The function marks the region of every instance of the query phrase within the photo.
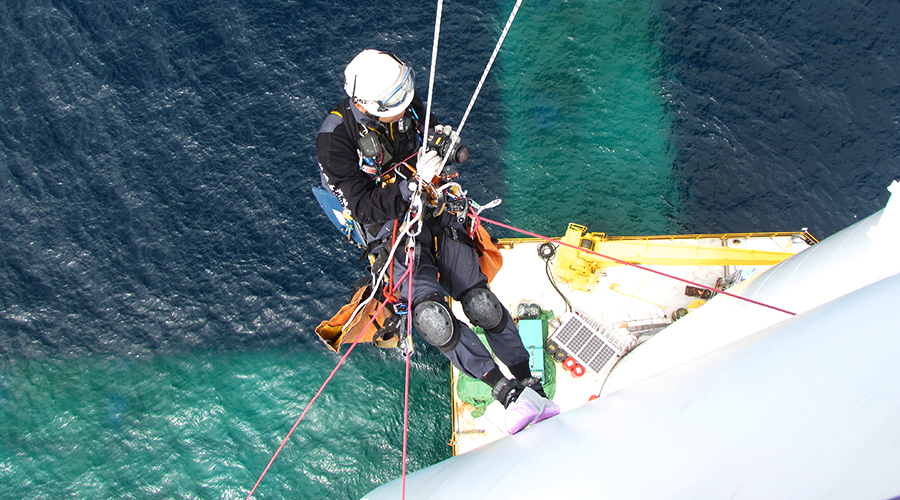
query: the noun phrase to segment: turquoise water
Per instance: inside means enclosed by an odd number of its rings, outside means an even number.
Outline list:
[[[670,141],[670,123],[661,89],[662,64],[660,50],[662,36],[658,2],[593,1],[551,2],[523,5],[503,54],[502,95],[510,135],[505,152],[508,216],[522,226],[546,234],[561,234],[567,222],[576,222],[597,231],[613,234],[670,234],[676,231],[672,204],[677,198],[671,176],[673,151]]]
[[[353,55],[368,45],[395,51],[412,63],[425,90],[435,7],[421,2],[116,0],[108,2],[27,0],[0,4],[0,230],[0,498],[244,498],[290,428],[340,358],[314,340],[313,328],[345,303],[352,280],[362,274],[357,252],[339,238],[309,194],[319,180],[314,151],[314,132],[341,95],[341,72]],[[473,153],[459,180],[482,203],[501,196],[504,204],[486,215],[536,232],[560,234],[570,221],[613,234],[796,229],[807,224],[822,237],[883,205],[889,179],[900,176],[895,145],[900,143],[898,84],[900,21],[894,3],[725,2],[552,0],[525,3],[462,136]],[[401,474],[404,363],[396,352],[360,347],[350,357],[287,444],[253,498],[352,499]],[[485,0],[445,4],[435,108],[446,123],[458,123],[513,2]],[[412,365],[409,471],[450,457],[448,364],[437,350],[420,343]]]
[[[333,355],[274,350],[245,353],[206,353],[138,359],[19,360],[4,369],[0,404],[3,498],[56,498],[244,498],[290,428],[337,360]],[[258,498],[353,498],[400,474],[402,442],[404,363],[397,354],[367,351],[349,359],[298,428],[266,478]],[[449,408],[446,404],[448,370],[439,355],[418,354],[412,366],[409,451],[409,468],[416,469],[446,457]]]

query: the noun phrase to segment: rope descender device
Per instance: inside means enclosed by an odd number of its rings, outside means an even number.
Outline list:
[[[417,187],[410,200],[410,205],[406,215],[405,227],[404,231],[409,238],[410,241],[420,234],[422,227],[422,220],[424,211],[423,200],[423,183],[420,179],[417,184]]]

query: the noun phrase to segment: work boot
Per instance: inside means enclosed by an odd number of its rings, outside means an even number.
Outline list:
[[[510,436],[515,434],[532,424],[537,422],[541,417],[544,411],[545,403],[549,403],[555,406],[552,402],[541,397],[530,388],[526,387],[519,395],[517,399],[508,406],[504,418],[504,423]]]
[[[537,393],[541,398],[549,399],[546,394],[541,383],[540,379],[533,377],[529,377],[520,381],[525,387],[529,387]]]
[[[543,400],[544,407],[540,415],[535,420],[533,424],[560,414],[560,409],[558,405],[548,398],[539,379],[530,376],[521,382],[526,387],[531,389],[540,396]]]
[[[493,387],[491,395],[505,407],[503,408],[508,408],[511,403],[514,402],[525,388],[521,383],[515,380],[511,380],[501,377]]]
[[[504,378],[495,385],[492,391],[492,396],[500,402],[506,409],[504,420],[504,425],[510,435],[516,434],[539,418],[544,408],[543,399],[531,389],[524,386],[516,380],[509,380]]]

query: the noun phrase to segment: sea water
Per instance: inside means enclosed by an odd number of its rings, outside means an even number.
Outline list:
[[[660,10],[657,2],[601,2],[543,2],[525,7],[520,22],[510,36],[501,78],[503,101],[507,111],[509,138],[503,157],[506,164],[507,210],[511,219],[542,234],[558,235],[565,231],[565,223],[575,222],[609,234],[670,234],[677,231],[673,204],[677,198],[671,173],[673,154],[670,122],[661,88],[662,71]]]
[[[196,1],[124,0],[106,2],[27,0],[0,5],[0,498],[245,498],[284,437],[340,358],[314,339],[313,328],[345,303],[353,279],[364,274],[355,249],[339,238],[310,195],[318,181],[313,138],[322,119],[342,96],[342,68],[361,48],[393,50],[416,68],[419,91],[426,93],[436,6],[420,2]],[[818,2],[570,1],[525,2],[462,134],[473,156],[459,179],[476,201],[504,200],[485,215],[531,231],[559,235],[570,221],[615,235],[798,229],[807,225],[820,238],[883,206],[888,182],[898,176],[900,14],[894,2]],[[361,346],[351,354],[285,446],[253,498],[356,498],[401,472],[404,364],[398,353]],[[458,124],[514,2],[495,0],[445,4],[434,92],[435,111],[444,123]],[[448,365],[439,352],[420,342],[412,363],[408,469],[415,470],[450,456]]]

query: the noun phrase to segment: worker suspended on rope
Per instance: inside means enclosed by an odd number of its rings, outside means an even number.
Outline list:
[[[408,247],[415,257],[411,279],[398,284],[390,283],[388,291],[399,285],[397,298],[401,304],[411,303],[412,325],[425,340],[439,349],[462,372],[491,386],[493,396],[507,409],[507,430],[512,434],[535,422],[559,414],[559,407],[547,399],[540,382],[530,372],[528,355],[509,312],[488,287],[488,280],[479,265],[478,245],[473,242],[469,203],[460,187],[442,175],[444,162],[466,162],[468,150],[459,145],[456,133],[448,126],[437,125],[425,138],[426,148],[422,148],[425,123],[439,124],[433,116],[426,120],[424,104],[414,88],[414,70],[392,54],[370,49],[359,53],[345,69],[345,90],[348,96],[327,116],[317,135],[316,146],[323,187],[335,195],[347,214],[362,227],[372,275],[401,276],[406,272]],[[483,329],[493,353],[507,366],[514,379],[507,379],[468,324],[456,318],[448,304],[447,295],[460,303],[470,323]]]

